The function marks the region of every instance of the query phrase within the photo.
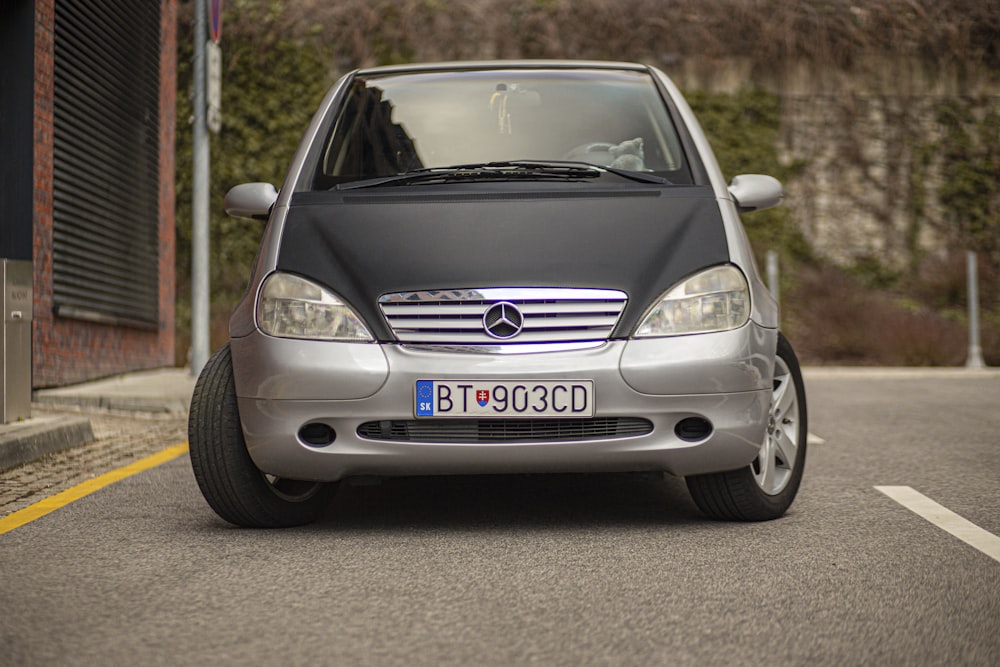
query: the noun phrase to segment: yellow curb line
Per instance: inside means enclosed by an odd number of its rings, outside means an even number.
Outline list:
[[[113,470],[69,488],[0,519],[0,535],[9,532],[116,482],[164,463],[188,452],[188,443],[185,442],[165,449],[123,467]]]

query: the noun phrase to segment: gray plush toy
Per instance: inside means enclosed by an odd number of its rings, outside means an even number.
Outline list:
[[[617,145],[609,147],[608,151],[614,159],[609,166],[616,168],[633,171],[643,171],[645,168],[643,146],[643,139],[641,137],[624,141]]]

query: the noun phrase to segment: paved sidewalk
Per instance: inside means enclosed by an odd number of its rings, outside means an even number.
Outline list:
[[[187,368],[167,368],[135,372],[71,386],[34,391],[33,402],[48,406],[68,405],[91,408],[158,413],[187,413],[196,379]]]
[[[184,416],[188,410],[195,379],[187,368],[167,368],[132,373],[80,384],[34,392],[31,419],[0,426],[0,470],[9,469],[38,459],[48,454],[81,445],[95,439],[90,419],[81,411],[97,409],[118,413],[170,416]]]

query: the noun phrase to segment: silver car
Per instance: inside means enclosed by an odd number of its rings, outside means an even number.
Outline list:
[[[765,175],[738,175],[727,185],[694,115],[670,79],[652,67],[626,63],[506,61],[385,67],[352,71],[332,87],[312,120],[279,191],[266,182],[237,185],[225,197],[228,214],[268,221],[248,289],[230,319],[230,342],[215,354],[200,375],[192,400],[188,437],[194,474],[209,505],[224,519],[240,526],[275,527],[307,523],[320,514],[342,480],[357,476],[654,471],[683,476],[698,508],[712,518],[756,521],[784,515],[797,493],[806,457],[806,402],[798,361],[779,329],[778,308],[758,274],[739,214],[780,204],[781,184]]]

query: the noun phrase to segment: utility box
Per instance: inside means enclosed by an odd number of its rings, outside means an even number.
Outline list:
[[[0,381],[0,423],[5,424],[30,417],[31,399],[31,331],[33,288],[33,267],[30,261],[0,259],[0,285],[2,289],[3,322],[0,331]]]

